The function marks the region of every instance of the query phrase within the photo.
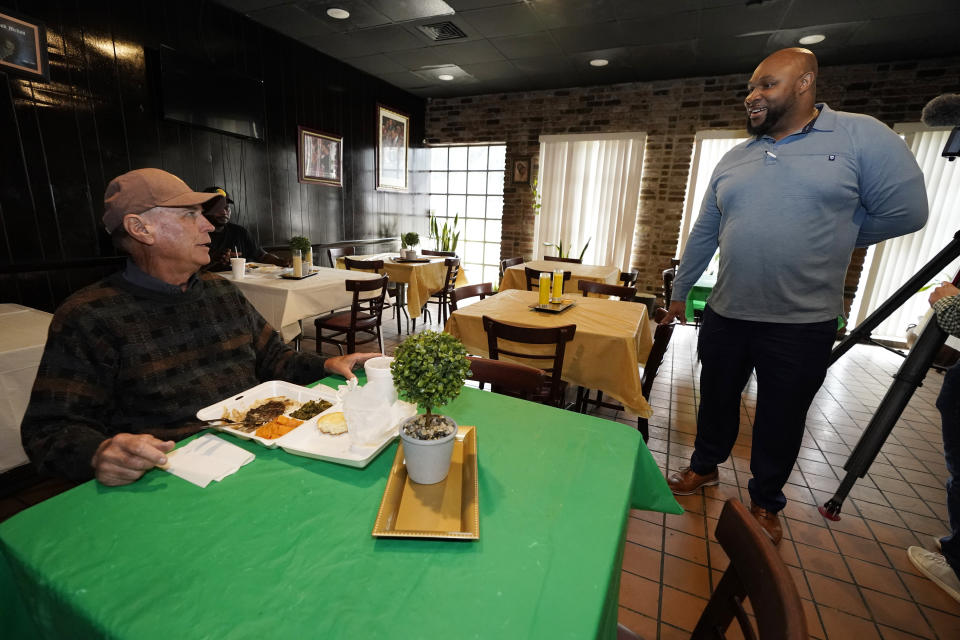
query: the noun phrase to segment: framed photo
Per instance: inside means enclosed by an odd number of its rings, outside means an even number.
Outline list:
[[[0,72],[11,72],[37,80],[49,80],[49,67],[47,55],[46,28],[42,23],[0,12]]]
[[[407,162],[409,142],[409,117],[405,115],[382,106],[378,104],[377,135],[377,190],[407,190]]]
[[[530,157],[525,158],[515,159],[513,166],[513,183],[520,184],[528,184],[530,180]]]
[[[298,127],[298,174],[299,182],[306,183],[323,184],[333,186],[342,186],[342,160],[343,138],[329,135],[324,133],[303,127]]]

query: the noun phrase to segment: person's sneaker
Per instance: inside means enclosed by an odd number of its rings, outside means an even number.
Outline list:
[[[932,539],[934,548],[935,548],[938,553],[942,553],[942,551],[941,540],[939,536],[933,536]]]
[[[691,495],[704,486],[714,486],[719,484],[719,473],[716,469],[711,473],[703,475],[697,474],[689,466],[677,472],[670,473],[667,478],[667,484],[674,495]]]
[[[751,515],[755,518],[774,545],[778,545],[782,538],[782,526],[780,522],[778,513],[769,511],[757,505],[751,501],[750,510]]]
[[[918,546],[912,546],[907,549],[908,556],[913,565],[924,575],[942,589],[955,600],[960,602],[960,579],[941,554],[928,551]]]

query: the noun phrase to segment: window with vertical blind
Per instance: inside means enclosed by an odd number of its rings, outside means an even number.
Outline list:
[[[960,228],[960,163],[948,161],[940,155],[950,131],[949,127],[932,129],[920,124],[900,124],[893,127],[904,139],[916,157],[923,174],[927,191],[930,214],[926,226],[919,231],[880,243],[868,253],[861,278],[858,296],[851,311],[851,324],[858,324],[885,301],[901,286],[946,245]],[[918,292],[873,331],[873,336],[879,339],[904,341],[908,325],[916,323],[929,309],[929,290]],[[952,279],[960,266],[960,258],[935,278],[935,282]]]
[[[676,257],[682,257],[688,235],[699,214],[703,198],[709,185],[714,169],[724,154],[733,147],[748,139],[744,131],[715,130],[697,131],[694,145],[686,194]]]
[[[430,210],[441,229],[445,221],[450,227],[458,217],[456,231],[460,231],[459,242],[456,248],[469,282],[498,282],[505,164],[505,144],[481,144],[483,145],[441,146],[429,148],[430,165],[429,180]],[[433,249],[432,240],[422,239],[421,245]]]

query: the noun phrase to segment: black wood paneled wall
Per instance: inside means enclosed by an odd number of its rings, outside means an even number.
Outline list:
[[[4,4],[11,10],[47,24],[51,79],[48,84],[0,74],[0,267],[6,272],[24,266],[115,255],[100,225],[103,191],[111,178],[133,168],[158,167],[176,174],[197,190],[213,184],[225,186],[235,201],[235,221],[247,227],[263,245],[283,244],[293,235],[307,235],[314,244],[385,236],[408,230],[427,231],[427,203],[418,169],[425,159],[423,149],[411,148],[408,192],[376,191],[375,175],[376,105],[381,103],[411,115],[410,145],[415,148],[424,136],[424,101],[255,23],[215,3],[186,0],[7,0]],[[162,120],[155,79],[148,73],[146,52],[163,46],[230,72],[243,74],[264,80],[265,138],[259,142]],[[299,183],[297,178],[297,125],[344,136],[343,188]],[[68,293],[100,273],[0,274],[0,302],[16,302],[50,310]],[[210,77],[210,91],[216,92],[221,79]]]

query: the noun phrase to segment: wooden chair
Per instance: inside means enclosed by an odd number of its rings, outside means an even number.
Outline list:
[[[345,285],[347,291],[354,292],[350,310],[322,318],[317,318],[314,322],[316,330],[316,351],[322,351],[321,343],[330,343],[336,345],[340,354],[343,354],[343,346],[347,346],[347,353],[355,353],[357,345],[377,341],[380,351],[383,351],[381,331],[381,316],[387,290],[388,278],[383,274],[380,278],[369,280],[346,280]],[[361,298],[361,293],[375,291],[380,290],[379,294],[373,297]],[[357,333],[367,334],[367,338],[357,340]],[[324,330],[333,332],[328,335],[322,334]],[[344,336],[343,340],[338,340],[338,336]]]
[[[392,299],[392,303],[388,304],[393,310],[393,316],[397,321],[398,334],[401,334],[401,313],[410,320],[405,303],[405,283],[395,283],[391,282],[388,286],[388,293]],[[384,260],[358,260],[345,255],[344,264],[346,269],[370,272],[374,272],[380,274],[384,273]]]
[[[529,400],[535,398],[546,382],[546,372],[537,368],[517,363],[471,356],[467,356],[471,363],[468,378],[480,382],[480,389],[483,389],[485,384],[490,384],[492,392]]]
[[[671,259],[671,264],[670,268],[666,269],[662,272],[664,303],[664,307],[669,307],[671,302],[672,290],[674,280],[677,274],[677,268],[680,261],[677,259]]]
[[[631,287],[615,285],[592,281],[581,280],[577,282],[579,290],[582,291],[584,297],[587,297],[589,293],[594,293],[599,295],[614,296],[618,298],[622,301],[631,301],[635,294],[635,289]]]
[[[523,359],[552,361],[551,366],[542,368],[548,376],[547,383],[536,398],[540,402],[561,408],[567,383],[561,379],[566,343],[573,339],[576,331],[576,325],[568,325],[551,328],[539,328],[523,327],[499,322],[487,316],[483,316],[482,321],[488,340],[488,354],[491,360],[498,360],[501,354]],[[518,343],[536,345],[554,345],[553,354],[533,354],[500,347],[499,343],[500,339]]]
[[[725,638],[731,622],[737,619],[740,634],[732,633],[731,637],[741,636],[747,640],[807,640],[809,636],[803,605],[789,570],[766,535],[744,505],[732,497],[724,503],[715,531],[716,538],[729,558],[729,564],[701,615],[690,640],[713,640]],[[618,624],[617,640],[640,640],[640,636],[623,626]],[[742,605],[748,599],[757,621],[756,630]]]
[[[463,286],[454,289],[450,297],[450,307],[451,313],[457,310],[459,301],[477,296],[482,301],[486,296],[493,295],[493,287],[491,282]]]
[[[620,282],[623,284],[621,285],[635,288],[636,284],[639,274],[639,270],[635,270],[628,272],[620,272]]]
[[[649,398],[651,389],[664,357],[674,330],[675,324],[671,323],[667,325],[657,325],[654,334],[654,341],[643,370],[641,381],[641,392],[644,398]],[[585,413],[589,405],[600,406],[620,411],[624,409],[623,405],[603,400],[602,391],[597,390],[596,399],[590,399],[590,390],[579,386],[577,402],[580,411]],[[649,427],[647,418],[637,417],[637,427],[646,443],[649,438]],[[665,308],[661,318],[666,314]]]
[[[434,304],[438,305],[437,311],[441,321],[441,326],[444,326],[450,311],[450,302],[452,294],[456,286],[456,280],[459,274],[460,262],[458,258],[451,258],[447,257],[444,262],[446,269],[446,273],[443,287],[437,291],[433,292],[430,298],[425,302],[424,307],[430,304]]]
[[[547,261],[552,261],[578,264],[582,264],[582,260],[578,258],[563,258],[555,256],[544,256],[543,259]]]
[[[514,265],[523,264],[526,260],[522,257],[514,257],[510,258],[507,258],[500,260],[499,273],[501,280],[507,268]]]
[[[443,257],[449,257],[453,258],[457,257],[456,253],[452,251],[446,251],[430,250],[422,249],[420,253],[424,256]]]
[[[331,267],[336,269],[336,262],[339,257],[351,256],[357,253],[357,247],[329,247],[327,250],[328,259]]]
[[[526,284],[526,290],[533,291],[535,286],[539,290],[539,275],[542,270],[525,267],[524,269]],[[568,271],[564,271],[563,280],[564,284],[564,288],[566,288],[566,284],[571,278],[572,272]]]

